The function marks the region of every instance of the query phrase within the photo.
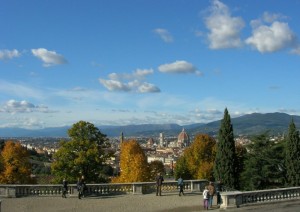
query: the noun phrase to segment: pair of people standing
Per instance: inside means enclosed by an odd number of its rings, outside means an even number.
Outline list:
[[[207,209],[212,207],[213,199],[213,197],[216,192],[214,184],[211,181],[208,186],[205,186],[205,188],[203,192],[203,198],[204,204],[203,202],[204,208],[204,209],[209,210]]]

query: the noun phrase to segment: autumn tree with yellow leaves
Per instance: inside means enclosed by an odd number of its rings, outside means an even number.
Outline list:
[[[1,164],[0,183],[7,184],[17,184],[32,183],[31,174],[31,165],[29,161],[29,155],[26,149],[22,147],[20,143],[19,142],[15,143],[12,141],[7,141],[5,144],[3,149],[1,153]]]
[[[214,138],[208,135],[204,134],[198,134],[195,138],[193,143],[189,147],[185,149],[184,153],[179,160],[178,164],[175,168],[175,177],[177,178],[180,176],[187,176],[193,179],[212,179],[213,175],[213,168],[216,152],[216,142]]]
[[[112,182],[117,182],[121,183],[126,182],[144,182],[149,181],[150,177],[149,164],[147,163],[147,159],[142,149],[136,140],[130,140],[129,141],[125,141],[121,144],[120,163],[120,176],[116,177],[117,178],[112,179]]]

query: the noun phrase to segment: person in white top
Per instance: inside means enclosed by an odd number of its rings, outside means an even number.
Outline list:
[[[205,188],[203,192],[203,205],[205,210],[208,210],[208,205],[209,193],[208,186],[205,186]]]

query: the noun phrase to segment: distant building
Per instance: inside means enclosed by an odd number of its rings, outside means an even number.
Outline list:
[[[165,162],[165,158],[161,156],[162,157],[158,156],[148,156],[147,158],[147,162],[150,163],[154,161],[161,161],[163,164]]]
[[[154,143],[154,142],[153,138],[149,138],[147,142],[147,147],[149,148],[153,147]]]
[[[185,132],[184,127],[181,132],[178,136],[177,145],[177,147],[181,148],[186,147],[190,145],[190,140],[189,135]]]
[[[120,146],[124,141],[124,136],[123,132],[121,132],[120,141]]]
[[[159,140],[159,146],[162,147],[164,146],[164,134],[162,133],[160,133]]]

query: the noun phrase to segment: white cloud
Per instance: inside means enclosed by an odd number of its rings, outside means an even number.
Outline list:
[[[211,14],[205,18],[205,22],[206,26],[210,31],[208,35],[209,43],[210,41],[209,47],[212,49],[235,48],[239,47],[243,44],[240,38],[240,32],[245,25],[243,20],[239,17],[233,17],[231,16],[229,8],[224,4],[218,0],[214,0],[210,9]]]
[[[99,79],[100,83],[110,91],[129,91],[131,90],[129,86],[124,83],[121,82],[116,80],[111,80]]]
[[[144,83],[141,84],[138,88],[139,92],[142,93],[149,93],[160,92],[160,89],[156,86],[152,84],[144,82]]]
[[[140,80],[145,79],[146,76],[154,73],[153,69],[136,69],[134,72],[130,73],[112,73],[107,76],[112,80],[122,81],[123,80],[133,80],[138,79]]]
[[[252,46],[262,53],[269,52],[273,52],[281,50],[287,48],[292,47],[296,42],[296,37],[292,31],[289,27],[287,23],[275,21],[269,26],[265,25],[261,25],[256,27],[254,27],[252,36],[247,39],[246,38],[246,43]]]
[[[0,127],[3,128],[11,127],[15,127],[29,129],[39,129],[44,127],[44,122],[39,120],[38,118],[34,117],[14,117],[14,120],[12,117],[8,120],[10,121],[5,123],[0,123]]]
[[[163,41],[168,43],[173,42],[173,38],[172,36],[168,31],[168,30],[160,28],[156,28],[158,29],[154,29],[154,32],[160,36],[160,37]]]
[[[26,101],[21,101],[19,102],[15,100],[10,100],[6,102],[2,109],[3,112],[14,113],[16,113],[21,112],[19,113],[28,112],[32,112],[35,107],[33,104]]]
[[[264,12],[262,18],[263,21],[267,23],[271,23],[278,20],[287,18],[281,14],[277,13],[274,13]]]
[[[19,57],[21,55],[18,50],[15,49],[11,50],[3,49],[5,50],[0,50],[0,60],[11,59],[16,58],[14,57]]]
[[[112,73],[108,75],[108,79],[99,79],[99,82],[110,91],[117,91],[130,92],[145,93],[149,93],[160,92],[160,89],[156,86],[152,84],[147,82],[143,82],[147,76],[154,73],[153,69],[138,69],[131,73],[132,74],[124,73]]]
[[[10,100],[6,102],[0,110],[1,112],[12,113],[12,114],[19,113],[26,113],[37,112],[48,113],[53,112],[55,111],[50,111],[47,106],[42,105],[38,106],[36,106],[33,104],[27,101],[23,100],[23,101]]]
[[[206,109],[202,110],[198,108],[197,108],[190,112],[190,115],[191,119],[195,122],[201,123],[205,123],[221,119],[223,114],[223,112],[219,110],[215,109]]]
[[[24,120],[23,124],[24,128],[30,128],[28,129],[38,128],[42,128],[44,126],[44,122],[39,120],[38,118],[30,117],[32,118],[27,118],[29,119]]]
[[[67,62],[67,61],[63,56],[58,54],[54,51],[47,51],[49,50],[42,48],[38,48],[40,49],[33,49],[31,50],[33,55],[40,59],[44,62],[43,66],[48,67],[54,65],[66,64]]]
[[[153,93],[160,92],[160,89],[156,86],[153,84],[145,82],[141,82],[137,80],[130,81],[126,83],[119,81],[115,80],[111,80],[99,79],[99,82],[110,91],[119,91],[128,92],[147,93]]]
[[[172,63],[160,65],[158,68],[159,71],[165,73],[196,73],[197,75],[201,75],[201,71],[200,73],[195,66],[188,62],[183,60],[179,60],[181,61],[176,61]]]
[[[144,78],[146,76],[154,73],[153,69],[136,69],[136,70],[133,75],[134,75],[134,76],[139,78],[140,77]]]

